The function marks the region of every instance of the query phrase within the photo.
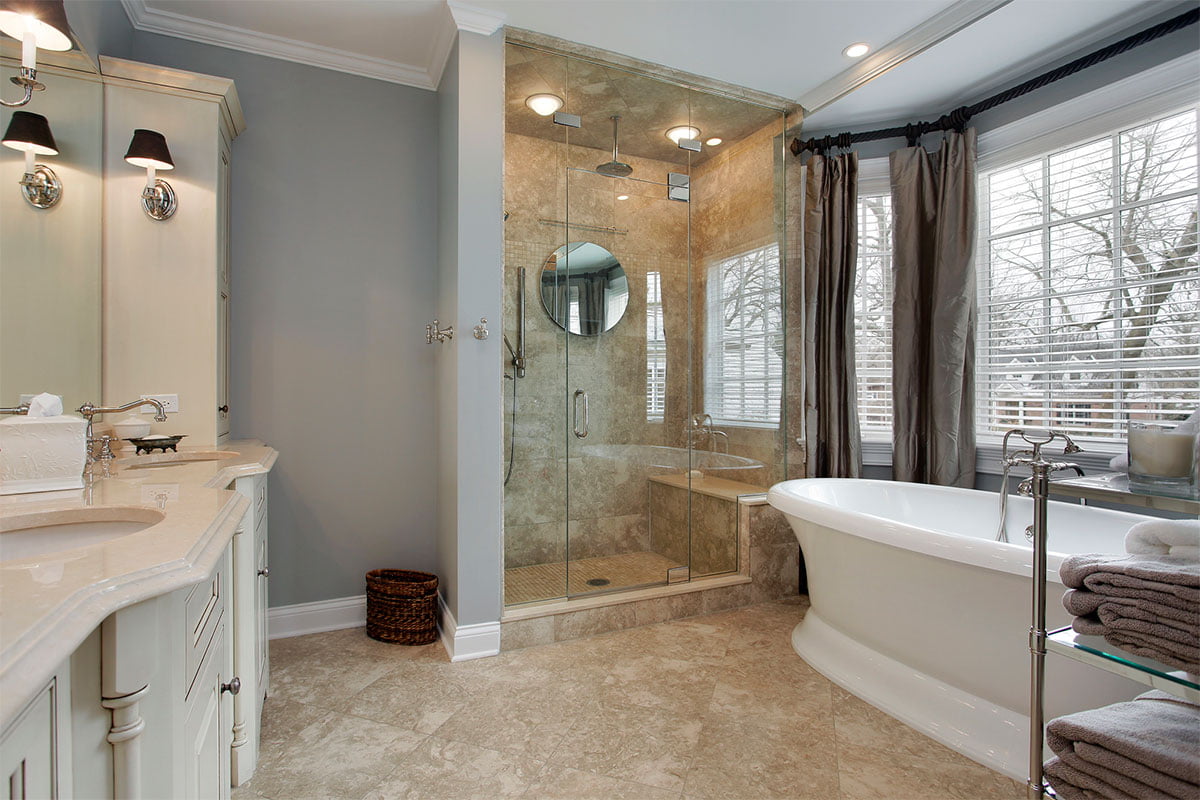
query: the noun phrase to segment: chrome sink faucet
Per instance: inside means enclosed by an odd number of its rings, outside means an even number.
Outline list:
[[[143,406],[152,406],[155,410],[155,421],[164,423],[167,419],[165,408],[161,402],[153,398],[140,399],[117,407],[101,407],[88,402],[79,407],[76,411],[87,420],[86,435],[89,464],[98,459],[106,462],[114,458],[110,445],[112,437],[103,437],[98,441],[93,435],[93,419],[95,415],[124,412]],[[96,444],[100,444],[99,453],[93,453]]]

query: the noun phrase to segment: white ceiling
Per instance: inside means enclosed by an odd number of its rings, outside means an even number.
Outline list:
[[[810,115],[809,127],[827,128],[939,114],[1102,39],[1171,9],[1176,0],[475,0],[469,5],[441,0],[121,0],[135,27],[424,88],[436,88],[456,27],[484,31],[504,23],[788,98],[817,111]],[[841,55],[842,48],[854,41],[869,41],[876,52],[857,63]]]

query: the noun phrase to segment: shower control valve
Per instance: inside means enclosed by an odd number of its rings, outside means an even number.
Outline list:
[[[435,342],[442,343],[452,339],[454,334],[453,326],[449,326],[445,328],[439,328],[439,322],[436,318],[431,324],[426,325],[426,342],[430,344]]]

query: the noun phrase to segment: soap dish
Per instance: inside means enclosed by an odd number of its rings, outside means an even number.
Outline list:
[[[135,445],[136,450],[136,454],[144,453],[148,454],[157,449],[165,453],[168,448],[173,451],[177,452],[177,444],[187,435],[152,435],[152,436],[132,438],[126,440]]]

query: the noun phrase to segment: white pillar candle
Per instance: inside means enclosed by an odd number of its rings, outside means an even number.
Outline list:
[[[1131,427],[1128,434],[1129,471],[1135,474],[1150,477],[1185,479],[1191,476],[1196,448],[1196,435],[1169,430]]]
[[[27,28],[22,39],[22,67],[32,69],[36,69],[36,34],[33,28],[33,23],[27,23]]]

